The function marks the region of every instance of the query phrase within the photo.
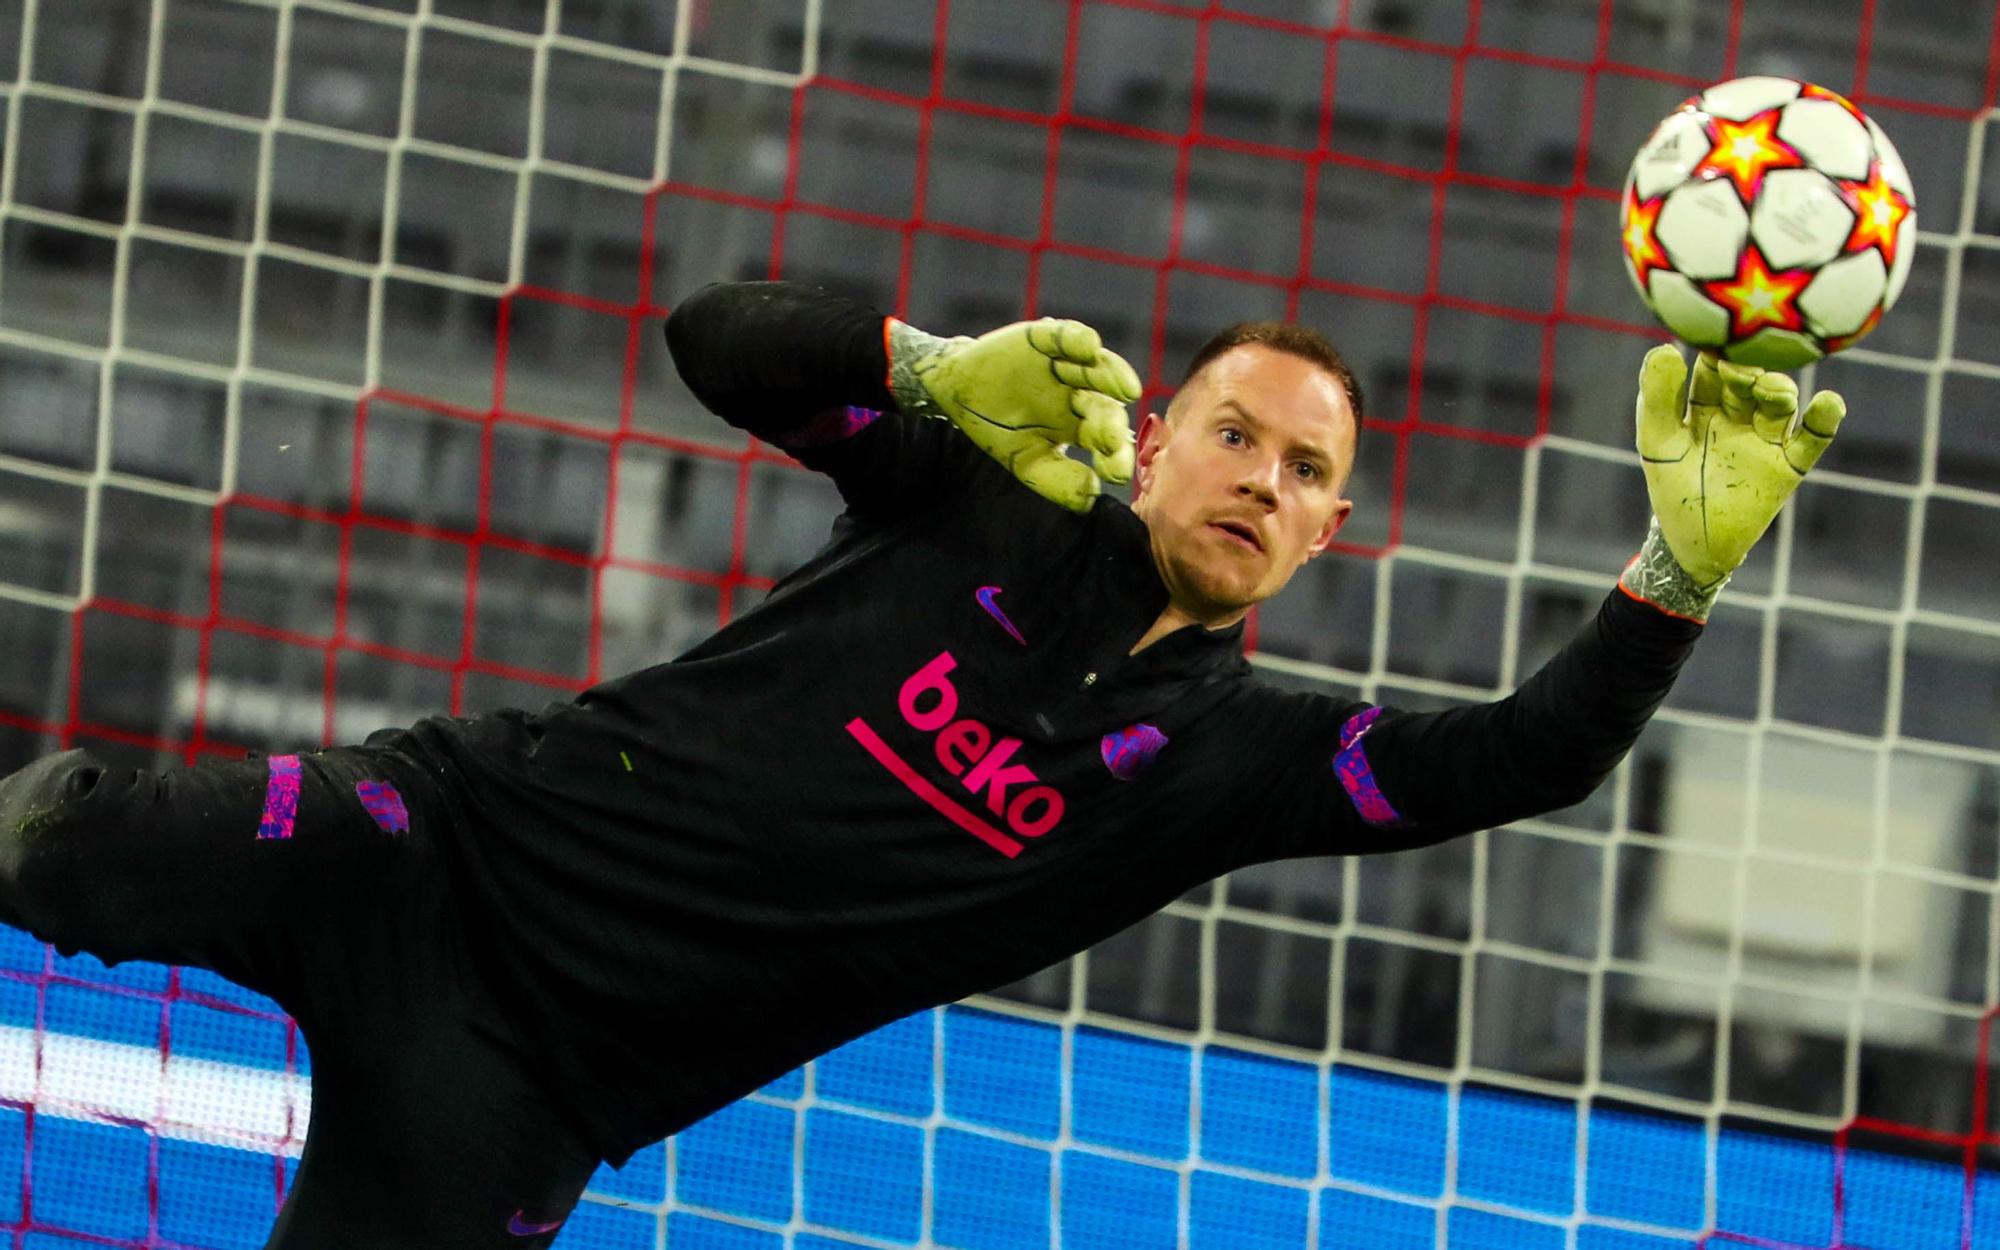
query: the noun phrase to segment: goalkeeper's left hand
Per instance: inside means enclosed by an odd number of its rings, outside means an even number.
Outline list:
[[[1682,403],[1689,370],[1678,349],[1668,343],[1650,351],[1642,364],[1637,416],[1637,442],[1660,535],[1702,600],[1699,620],[1727,577],[1736,569],[1831,442],[1846,412],[1843,398],[1830,390],[1816,394],[1797,423],[1797,384],[1784,373],[1724,361],[1700,352]]]
[[[904,411],[947,418],[978,446],[1036,492],[1071,511],[1086,512],[1101,489],[1100,477],[1118,484],[1131,480],[1134,458],[1127,405],[1141,397],[1141,381],[1127,361],[1103,347],[1098,332],[1082,322],[1045,318],[1002,327],[978,338],[939,339],[896,320],[889,323],[891,391]],[[1063,454],[1072,442],[1092,451],[1094,469]]]

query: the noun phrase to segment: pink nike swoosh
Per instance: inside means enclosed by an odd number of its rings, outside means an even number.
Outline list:
[[[508,1222],[507,1231],[512,1235],[525,1237],[540,1235],[560,1228],[566,1222],[566,1218],[546,1223],[536,1223],[528,1221],[524,1212],[518,1210]]]
[[[997,604],[996,599],[1002,588],[998,586],[983,586],[976,593],[976,598],[982,608],[1005,628],[1008,633],[1019,643],[1026,646],[1024,637]]]

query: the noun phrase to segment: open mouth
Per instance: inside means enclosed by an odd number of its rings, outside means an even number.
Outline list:
[[[1212,527],[1222,532],[1251,550],[1261,552],[1262,546],[1253,529],[1245,523],[1234,521],[1221,521],[1212,523]]]

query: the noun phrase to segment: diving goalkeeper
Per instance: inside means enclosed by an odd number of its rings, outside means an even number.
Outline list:
[[[1134,444],[1124,415],[1139,379],[1075,322],[1024,322],[975,339],[941,339],[809,286],[759,282],[707,288],[676,308],[665,329],[679,371],[708,408],[832,478],[846,504],[827,545],[751,610],[684,655],[538,710],[428,720],[352,747],[151,772],[112,767],[79,749],[42,759],[0,783],[0,916],[64,950],[209,967],[273,998],[297,1018],[312,1052],[314,1104],[301,1166],[268,1245],[284,1250],[548,1245],[601,1160],[621,1161],[826,1050],[901,1016],[1021,978],[1130,925],[1204,880],[1261,861],[1414,848],[1580,802],[1612,771],[1667,693],[1723,584],[1833,437],[1843,405],[1824,393],[1801,414],[1788,377],[1743,368],[1656,348],[1641,368],[1637,434],[1656,521],[1593,620],[1511,697],[1420,715],[1260,685],[1242,654],[1242,618],[1333,540],[1353,508],[1343,496],[1365,410],[1360,386],[1327,341],[1298,327],[1259,323],[1227,330],[1200,352],[1164,416],[1146,414]],[[1137,474],[1131,507],[1098,489]]]

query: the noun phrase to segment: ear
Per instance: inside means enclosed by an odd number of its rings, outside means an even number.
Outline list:
[[[1149,486],[1151,464],[1165,444],[1171,432],[1171,427],[1162,415],[1149,411],[1142,420],[1136,435],[1135,464],[1135,498],[1143,498]]]
[[[1354,505],[1352,501],[1344,499],[1338,502],[1333,513],[1309,546],[1307,560],[1320,555],[1344,525],[1351,514]]]

